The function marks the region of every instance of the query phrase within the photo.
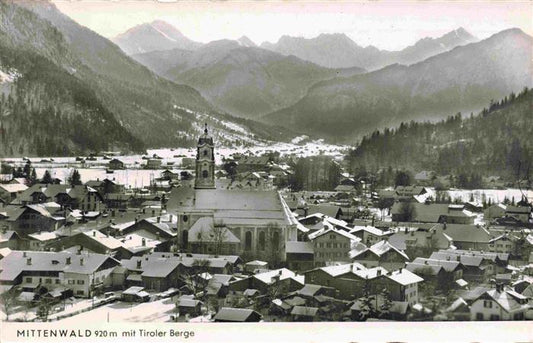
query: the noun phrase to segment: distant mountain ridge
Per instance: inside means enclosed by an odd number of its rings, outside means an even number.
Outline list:
[[[482,41],[455,48],[450,51],[431,57],[414,65],[406,66],[395,64],[370,73],[348,77],[341,77],[319,82],[312,86],[305,97],[294,105],[264,117],[265,121],[271,123],[282,123],[288,127],[292,127],[303,133],[325,136],[343,141],[349,140],[374,129],[399,125],[401,121],[439,119],[458,111],[470,111],[479,109],[491,99],[497,99],[510,93],[532,85],[532,57],[533,39],[519,29],[509,29],[494,35]]]
[[[461,27],[438,38],[423,38],[414,44],[399,51],[392,51],[380,50],[373,46],[361,47],[344,34],[322,34],[314,38],[309,39],[298,37],[283,36],[275,43],[264,42],[260,46],[265,49],[278,52],[285,55],[292,55],[328,68],[347,68],[356,66],[369,70],[379,69],[387,65],[396,63],[409,65],[423,60],[429,57],[452,49],[456,47],[477,41],[477,39]]]
[[[291,105],[305,95],[308,88],[316,82],[342,75],[349,76],[364,72],[361,68],[339,69],[328,69],[292,56],[286,56],[253,46],[244,37],[238,41],[228,40],[213,41],[193,51],[178,49],[163,51],[156,51],[144,54],[133,55],[132,58],[172,81],[189,85],[197,89],[220,110],[245,118],[253,118]]]
[[[190,50],[195,50],[203,44],[191,40],[186,37],[172,25],[162,20],[155,20],[155,21],[138,25],[111,39],[115,43],[128,55],[157,51],[177,49]]]

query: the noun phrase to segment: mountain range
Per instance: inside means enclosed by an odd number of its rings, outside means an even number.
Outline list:
[[[325,136],[343,141],[350,141],[376,128],[393,127],[404,121],[433,119],[437,120],[459,111],[468,112],[478,110],[491,100],[500,98],[510,93],[532,85],[533,70],[532,63],[533,39],[519,29],[510,29],[498,33],[482,41],[458,47],[409,66],[394,64],[373,72],[349,77],[341,77],[319,82],[312,86],[304,97],[294,105],[261,118],[269,123],[279,123],[294,128],[303,133]]]
[[[218,109],[241,117],[252,118],[282,109],[293,104],[304,96],[310,86],[317,82],[339,76],[349,76],[366,72],[359,68],[335,69],[325,68],[292,56],[288,56],[255,47],[248,38],[244,37],[237,41],[223,40],[208,43],[193,51],[178,49],[151,52],[131,56],[137,61],[148,67],[158,74],[178,83],[186,84],[196,89]]]
[[[159,76],[129,57],[115,44],[70,19],[49,2],[13,2],[0,2],[0,69],[3,74],[17,76],[1,84],[2,97],[0,122],[3,138],[8,144],[9,148],[4,145],[0,154],[70,154],[112,148],[141,151],[146,147],[194,145],[196,135],[202,131],[203,122],[207,121],[229,138],[235,131],[218,119],[211,104],[202,97],[200,93],[191,87],[177,84]],[[45,144],[37,144],[37,138],[46,140]],[[24,125],[34,126],[34,130],[25,130]],[[254,127],[262,127],[254,122]]]
[[[173,26],[162,20],[155,20],[154,22],[138,25],[113,38],[112,41],[120,47],[125,52],[130,55],[155,51],[170,50],[175,49],[194,50],[203,44],[191,40],[186,37]]]
[[[264,42],[260,46],[265,49],[278,52],[284,55],[292,55],[328,68],[342,68],[359,67],[368,70],[375,70],[394,63],[409,65],[423,60],[427,58],[450,50],[456,47],[477,41],[478,40],[463,28],[458,28],[438,38],[424,38],[414,44],[399,51],[391,51],[381,50],[373,46],[361,47],[344,34],[322,34],[317,37],[309,39],[298,37],[283,36],[275,43]]]

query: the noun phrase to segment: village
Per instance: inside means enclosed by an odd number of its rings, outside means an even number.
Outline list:
[[[80,321],[99,318],[103,321],[148,322],[425,321],[533,320],[533,250],[532,191],[513,189],[498,177],[484,177],[483,192],[454,189],[453,180],[424,170],[411,174],[396,170],[389,185],[378,184],[376,174],[356,175],[350,173],[338,151],[302,157],[265,149],[261,154],[240,152],[220,157],[207,125],[192,156],[169,162],[156,153],[142,157],[143,163],[129,162],[110,152],[76,159],[85,168],[98,161],[101,177],[75,169],[66,177],[58,177],[51,160],[37,161],[43,166],[37,174],[29,158],[14,164],[3,160],[0,188],[0,265],[1,319],[8,321]],[[116,175],[148,171],[148,180],[133,184]]]

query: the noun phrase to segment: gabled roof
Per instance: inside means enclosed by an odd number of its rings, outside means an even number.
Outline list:
[[[0,184],[0,189],[8,193],[17,193],[25,191],[25,190],[29,188],[26,185],[17,183],[14,183],[10,184]]]
[[[224,307],[219,310],[219,312],[215,315],[214,319],[217,321],[240,322],[244,322],[248,321],[252,317],[257,317],[257,319],[261,319],[261,315],[255,311],[250,309],[238,308],[232,308]]]
[[[430,265],[439,266],[443,267],[444,270],[448,272],[452,272],[456,270],[460,265],[460,262],[452,260],[442,260],[426,258],[417,257],[412,263],[414,264],[419,263],[417,264]]]
[[[361,239],[352,234],[345,231],[346,230],[341,230],[331,227],[326,228],[328,229],[323,229],[309,234],[308,239],[312,240],[316,239],[326,234],[334,234],[342,236],[345,238],[349,239],[352,241],[360,241]]]
[[[201,217],[193,224],[189,231],[189,242],[193,243],[198,242],[212,242],[219,241],[222,243],[234,243],[236,244],[241,242],[230,230],[225,227],[220,227],[215,229],[215,225],[213,217]]]
[[[409,257],[402,251],[398,249],[387,240],[383,240],[376,243],[369,248],[364,249],[360,250],[353,250],[349,253],[351,258],[355,259],[359,256],[368,251],[379,257],[389,252],[394,252],[398,254],[408,261]]]
[[[252,277],[268,285],[275,283],[278,278],[280,280],[291,279],[303,285],[304,285],[304,276],[298,275],[292,271],[286,268],[280,268],[282,269],[273,270],[266,272],[253,275]]]
[[[491,289],[481,294],[478,298],[474,299],[474,301],[481,299],[488,298],[494,300],[501,308],[507,312],[510,312],[522,308],[526,309],[530,307],[527,303],[527,297],[510,290],[505,290],[500,292],[495,289]]]
[[[66,252],[21,251],[13,251],[0,261],[0,281],[12,281],[23,271],[56,272],[60,271],[85,274],[93,273],[102,265],[107,261],[111,261],[112,264],[119,265],[118,261],[107,255],[99,254],[74,254]],[[71,263],[67,265],[67,258],[70,258]],[[28,259],[31,259],[31,264],[28,264]]]
[[[313,317],[317,315],[318,309],[319,308],[314,307],[298,306],[294,306],[290,314],[293,315],[304,316]]]

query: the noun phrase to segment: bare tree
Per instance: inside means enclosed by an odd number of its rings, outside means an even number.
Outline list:
[[[226,241],[228,234],[227,232],[228,230],[223,222],[219,222],[215,222],[214,225],[213,229],[211,231],[210,237],[214,247],[215,256],[219,256],[221,253],[223,245]]]
[[[12,289],[8,290],[10,291],[5,292],[0,295],[0,300],[3,312],[5,313],[6,317],[6,321],[10,320],[9,319],[9,315],[13,312],[12,311],[16,304],[16,299],[17,295],[15,291]]]

